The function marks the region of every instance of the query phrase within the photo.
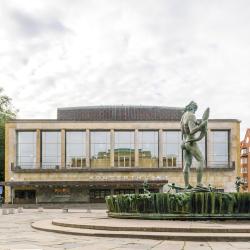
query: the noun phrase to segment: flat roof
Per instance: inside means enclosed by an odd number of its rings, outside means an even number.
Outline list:
[[[42,122],[43,123],[47,122],[51,123],[90,122],[130,122],[180,122],[183,112],[184,108],[180,107],[154,106],[137,106],[121,105],[115,106],[95,106],[73,107],[57,108],[57,119],[14,119],[9,121],[9,123],[13,122],[30,123]],[[241,122],[237,119],[209,119],[209,121],[218,122]]]
[[[138,121],[75,121],[71,120],[67,121],[54,119],[13,119],[6,122],[7,123],[91,123],[96,122],[100,123],[115,122],[119,123],[122,122],[153,122],[180,122],[180,120],[164,121],[158,120],[150,121],[146,120]],[[210,119],[207,121],[214,122],[235,122],[240,123],[241,121],[242,120],[234,119]]]
[[[153,106],[137,106],[121,105],[116,106],[93,106],[77,107],[57,108],[57,119],[65,121],[179,121],[183,113],[183,108],[179,107]]]

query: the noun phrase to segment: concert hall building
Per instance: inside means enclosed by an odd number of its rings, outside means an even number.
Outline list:
[[[5,203],[21,204],[26,203],[68,203],[103,202],[106,195],[113,194],[136,193],[142,192],[144,180],[148,180],[151,191],[160,192],[164,191],[166,183],[175,183],[183,186],[183,157],[181,147],[181,141],[180,120],[184,109],[178,108],[151,106],[89,106],[91,107],[58,108],[57,119],[18,119],[9,121],[6,125],[5,160]],[[234,191],[235,176],[239,175],[240,157],[240,121],[235,119],[210,119],[208,125],[208,133],[206,138],[199,142],[200,147],[206,159],[203,181],[206,185],[210,184],[218,189],[226,191]],[[196,181],[195,159],[191,171],[191,184],[195,185]]]

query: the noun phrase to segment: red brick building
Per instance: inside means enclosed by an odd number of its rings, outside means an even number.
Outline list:
[[[249,192],[250,190],[250,129],[247,129],[245,136],[243,141],[241,141],[241,157],[240,155],[241,161],[241,171],[240,169],[241,176],[245,183],[244,187],[243,185],[243,190]]]

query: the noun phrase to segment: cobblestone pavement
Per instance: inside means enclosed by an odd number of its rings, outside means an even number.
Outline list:
[[[246,249],[250,249],[250,242],[194,242],[172,241],[162,241],[138,239],[102,238],[98,237],[76,236],[52,233],[40,231],[31,228],[30,223],[36,221],[46,219],[61,218],[90,217],[100,216],[101,214],[105,215],[105,210],[96,210],[91,213],[87,213],[84,211],[76,210],[72,210],[68,213],[62,213],[62,210],[45,210],[41,213],[36,209],[25,209],[23,213],[19,213],[6,215],[2,215],[2,211],[0,211],[0,250],[49,250],[53,249],[57,250],[66,249],[78,250],[82,249],[97,250],[126,250],[130,249],[143,250],[147,250],[151,249],[156,250],[225,250]]]

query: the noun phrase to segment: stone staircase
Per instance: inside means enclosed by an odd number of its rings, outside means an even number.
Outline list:
[[[156,240],[195,241],[250,241],[250,227],[249,223],[243,222],[218,222],[214,223],[210,222],[165,221],[133,220],[112,219],[104,217],[102,218],[97,218],[79,217],[81,218],[45,220],[32,223],[32,227],[39,230],[50,232],[83,236],[105,237],[120,238],[127,238],[150,239]]]

